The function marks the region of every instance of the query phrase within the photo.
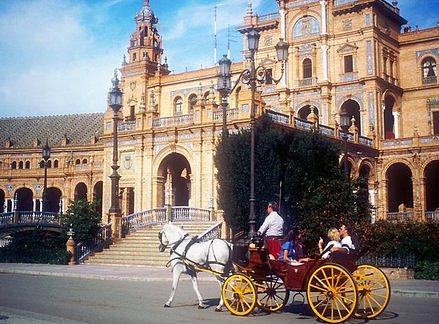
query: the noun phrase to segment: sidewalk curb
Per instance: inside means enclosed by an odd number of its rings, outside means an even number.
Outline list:
[[[439,292],[425,291],[409,290],[393,289],[392,292],[393,295],[396,295],[406,297],[414,297],[433,298],[439,298]]]
[[[68,278],[86,279],[97,280],[116,280],[129,281],[152,282],[172,282],[172,276],[166,277],[150,277],[128,276],[105,275],[83,274],[62,273],[56,272],[39,271],[25,270],[18,270],[0,269],[0,274],[18,274],[38,276],[48,276]],[[198,282],[212,282],[216,281],[215,277],[198,277]],[[186,281],[191,281],[190,277],[182,276],[179,280]]]

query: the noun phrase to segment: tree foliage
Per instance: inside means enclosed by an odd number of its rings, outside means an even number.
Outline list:
[[[347,180],[339,166],[340,145],[330,141],[316,133],[296,131],[275,125],[264,117],[256,123],[255,168],[255,185],[256,211],[259,224],[264,219],[266,204],[273,199],[279,202],[281,207],[281,214],[284,218],[288,227],[299,226],[305,230],[305,242],[310,247],[314,247],[320,236],[324,237],[328,228],[338,226],[341,219],[348,221],[351,225],[359,225],[370,219],[370,208],[366,189],[361,179],[355,182]],[[231,226],[233,231],[248,230],[250,165],[249,145],[250,141],[249,130],[243,130],[236,134],[232,134],[218,143],[215,159],[219,189],[219,207],[224,210],[226,222]]]
[[[90,202],[83,200],[76,201],[71,201],[66,212],[63,216],[62,223],[66,229],[72,228],[74,232],[74,239],[76,243],[82,242],[85,243],[92,241],[96,236],[98,232],[101,220],[101,216],[97,209],[97,204],[94,202]]]

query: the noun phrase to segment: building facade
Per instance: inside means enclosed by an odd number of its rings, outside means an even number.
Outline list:
[[[278,1],[278,12],[259,16],[249,7],[238,30],[243,34],[243,61],[232,64],[232,81],[236,81],[241,71],[247,67],[246,32],[255,27],[261,35],[255,64],[265,67],[267,83],[258,88],[256,99],[256,116],[266,113],[278,122],[301,131],[313,129],[336,141],[340,140],[339,119],[342,112],[347,112],[351,119],[349,146],[348,160],[352,177],[364,176],[368,178],[370,201],[375,206],[375,218],[402,218],[425,219],[439,216],[439,85],[437,81],[437,63],[439,59],[439,27],[421,30],[410,28],[396,6],[383,0],[307,0]],[[145,1],[135,18],[135,28],[130,38],[127,55],[120,69],[121,85],[124,95],[119,130],[120,196],[123,214],[169,205],[217,209],[217,187],[213,160],[222,125],[221,99],[216,89],[218,68],[214,67],[176,74],[171,74],[165,58],[157,22],[149,1]],[[15,206],[37,209],[41,198],[41,144],[47,136],[53,148],[52,167],[49,171],[49,187],[59,189],[50,201],[61,197],[61,208],[68,201],[80,197],[102,197],[103,221],[107,223],[110,204],[110,180],[112,153],[112,110],[108,108],[103,114],[65,116],[58,122],[68,124],[68,118],[83,118],[76,128],[53,129],[49,121],[57,116],[34,118],[39,120],[26,128],[13,126],[28,123],[32,118],[0,119],[1,134],[0,153],[0,199],[4,210],[13,210]],[[239,84],[230,96],[227,112],[227,126],[230,132],[249,125],[251,97],[247,86]],[[272,81],[281,77],[281,66],[276,61],[275,45],[280,37],[289,44],[288,60],[279,84]],[[47,127],[38,132],[36,125],[47,123]],[[87,118],[96,120],[96,124],[85,122]],[[26,197],[26,207],[21,201]]]

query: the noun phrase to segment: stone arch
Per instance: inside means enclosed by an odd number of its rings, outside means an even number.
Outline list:
[[[98,181],[94,184],[93,189],[93,200],[96,204],[97,211],[102,214],[102,210],[103,192],[103,181]]]
[[[170,203],[174,205],[184,205],[188,206],[192,195],[191,191],[192,187],[191,184],[193,180],[192,173],[192,159],[186,150],[179,146],[178,149],[173,150],[167,149],[162,151],[156,158],[154,163],[155,167],[154,187],[153,190],[156,194],[156,201],[152,203],[156,206],[163,206]]]
[[[84,182],[80,182],[76,184],[74,191],[74,201],[83,200],[87,201],[87,194],[88,190],[87,186]]]
[[[198,98],[196,93],[190,93],[188,97],[188,111],[191,112],[195,109],[194,108],[198,101]]]
[[[305,104],[298,109],[297,114],[297,118],[304,120],[307,120],[308,115],[311,113],[313,107],[315,108],[315,112],[318,117],[320,113],[318,107],[314,105],[310,104]]]
[[[5,194],[4,190],[0,189],[0,213],[1,213],[5,212],[4,208],[5,204]]]
[[[347,112],[347,115],[348,113],[350,119],[355,118],[355,125],[358,129],[358,131],[361,135],[361,126],[362,128],[361,121],[361,107],[360,103],[356,100],[352,98],[349,98],[342,103],[339,110],[339,113]]]
[[[352,178],[357,174],[357,170],[356,163],[353,157],[349,155],[349,152],[347,156],[348,169],[348,173],[350,178]],[[340,156],[339,163],[340,168],[344,169],[344,163],[346,156],[342,155],[344,156]]]
[[[427,165],[426,163],[423,173],[425,180],[425,211],[434,211],[439,209],[439,192],[438,188],[439,180],[439,160],[435,159],[436,160],[431,160]]]
[[[370,185],[375,182],[376,175],[376,171],[375,167],[374,162],[370,160],[365,158],[360,161],[358,169],[358,176],[363,176],[368,175],[368,181],[369,185]]]
[[[16,190],[14,196],[16,200],[16,209],[19,211],[33,211],[33,200],[34,194],[32,189],[25,187],[21,187]]]
[[[389,165],[385,171],[385,177],[387,181],[387,208],[388,212],[397,212],[406,211],[406,209],[413,209],[413,183],[412,179],[413,175],[413,172],[409,165],[402,162],[394,162]]]
[[[52,212],[56,213],[60,212],[60,204],[62,197],[62,192],[59,188],[55,187],[49,187],[47,188],[46,199],[46,206],[43,207],[45,212]]]

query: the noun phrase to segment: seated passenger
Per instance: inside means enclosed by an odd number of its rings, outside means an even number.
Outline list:
[[[351,231],[349,226],[345,224],[341,224],[339,231],[339,234],[341,238],[341,245],[340,247],[336,246],[331,249],[331,252],[339,252],[345,254],[350,254],[354,252],[356,248],[352,241],[350,234]]]
[[[319,251],[321,253],[326,250],[331,246],[332,246],[331,250],[326,252],[322,256],[323,259],[327,259],[330,255],[331,252],[333,251],[334,247],[339,248],[343,247],[342,246],[340,242],[340,236],[339,231],[335,228],[330,228],[328,231],[327,236],[329,240],[324,249],[323,246],[323,240],[321,237],[318,243]]]
[[[296,252],[294,244],[295,238],[295,234],[294,230],[290,230],[288,233],[286,238],[281,247],[281,250],[278,257],[278,260],[286,261],[290,261],[295,260],[296,256]]]

